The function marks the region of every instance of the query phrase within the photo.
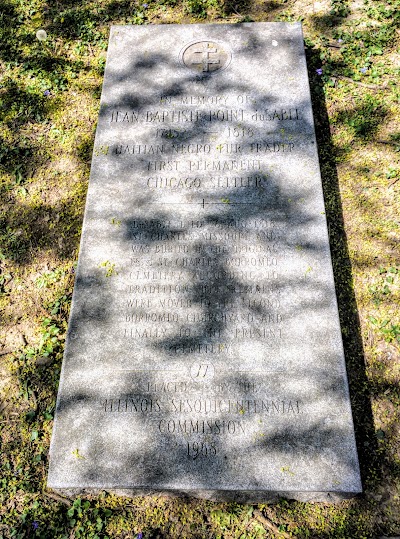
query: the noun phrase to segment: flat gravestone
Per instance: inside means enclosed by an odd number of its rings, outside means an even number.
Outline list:
[[[361,486],[330,255],[301,25],[282,23],[253,23],[237,25],[114,26],[111,32],[74,293],[51,447],[48,487],[69,494],[107,490],[131,495],[158,492],[243,501],[269,500],[281,496],[303,500],[335,500],[361,492]]]

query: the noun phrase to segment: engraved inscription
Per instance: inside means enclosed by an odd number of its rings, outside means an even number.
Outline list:
[[[246,423],[247,418],[270,416],[295,417],[301,415],[300,400],[271,398],[262,393],[252,396],[256,384],[244,381],[233,384],[220,380],[221,363],[245,344],[262,343],[264,355],[268,357],[267,350],[278,350],[283,339],[284,317],[281,293],[273,287],[279,279],[281,266],[288,254],[280,247],[286,230],[272,219],[256,216],[246,219],[221,216],[210,224],[206,217],[194,214],[193,218],[134,220],[130,221],[131,255],[125,278],[128,283],[122,330],[124,338],[152,347],[162,345],[168,356],[178,361],[192,358],[185,381],[148,383],[141,395],[106,399],[102,406],[105,412],[132,413],[155,417],[154,425],[160,435],[176,438],[178,444],[186,448],[187,458],[194,461],[218,457],[221,437],[258,436]],[[211,210],[214,204],[230,206],[232,193],[236,190],[239,204],[251,199],[268,201],[271,196],[271,166],[264,163],[267,158],[284,159],[297,151],[297,141],[280,126],[301,120],[301,110],[292,107],[258,108],[252,96],[215,95],[211,96],[160,96],[160,109],[114,110],[111,116],[112,123],[151,125],[163,123],[166,128],[151,130],[154,140],[122,140],[111,147],[111,154],[132,162],[131,169],[142,169],[142,188],[157,196],[161,193],[187,194],[186,203],[198,205],[194,212]],[[186,67],[202,73],[212,73],[226,66],[230,59],[229,53],[216,43],[202,42],[187,46],[181,58]],[[170,127],[175,123],[198,124],[203,122],[216,126],[201,138],[188,138],[190,131]],[[260,131],[266,123],[277,126],[267,133]],[[217,370],[208,358],[219,364]],[[216,200],[211,193],[222,193]]]
[[[268,370],[272,357],[279,366],[280,348],[285,338],[285,297],[278,285],[288,256],[285,219],[277,220],[265,211],[276,198],[275,162],[290,160],[298,150],[300,140],[292,135],[292,126],[303,119],[302,109],[277,103],[270,109],[251,95],[214,94],[210,95],[183,95],[160,95],[158,105],[132,109],[114,108],[109,121],[124,128],[121,138],[111,146],[109,152],[135,172],[140,171],[137,185],[157,201],[154,209],[162,207],[166,218],[143,219],[135,217],[129,221],[130,252],[123,279],[126,294],[121,311],[121,334],[126,341],[152,355],[154,349],[163,349],[166,358],[184,366],[186,375],[183,381],[147,382],[136,395],[105,399],[102,405],[105,412],[130,413],[153,417],[154,427],[163,436],[176,439],[178,444],[186,448],[187,457],[194,461],[219,457],[220,438],[246,435],[257,438],[257,432],[245,421],[266,416],[300,417],[302,413],[300,399],[270,396],[247,380],[224,381],[228,358],[244,358],[254,350],[259,365]],[[229,49],[214,41],[202,41],[185,46],[181,54],[183,65],[204,75],[223,69],[231,60]],[[147,130],[145,139],[134,132],[135,124]],[[259,210],[242,217],[255,204],[259,204]]]
[[[131,395],[126,397],[114,398],[106,398],[100,402],[101,407],[104,412],[124,413],[159,414],[194,414],[206,416],[219,414],[239,416],[256,415],[301,415],[301,404],[299,400],[291,400],[277,399],[273,400],[263,399],[208,398],[176,398],[166,399],[159,397],[140,395]],[[160,393],[168,393],[178,391],[184,391],[188,393],[199,388],[197,384],[193,386],[185,382],[175,386],[172,381],[167,384],[162,384],[158,387],[152,387],[153,392],[156,388]],[[207,364],[197,364],[193,370],[194,374],[193,379],[196,384],[200,382],[209,384],[211,377],[202,376],[207,370]],[[203,386],[208,389],[227,392],[230,388],[229,383],[218,386]],[[239,383],[235,389],[252,389],[251,385],[247,388]],[[162,418],[160,425],[168,424],[168,420]],[[208,423],[202,420],[202,433]]]
[[[157,124],[215,122],[252,122],[252,127],[243,127],[241,123],[228,127],[226,133],[228,137],[240,138],[254,137],[257,129],[262,128],[265,122],[270,122],[269,127],[279,123],[286,126],[303,120],[302,109],[285,107],[252,111],[242,108],[236,108],[239,103],[231,103],[229,108],[206,108],[191,109],[185,108],[163,109],[155,108],[151,110],[143,109],[113,109],[109,118],[110,123],[124,124],[126,128],[130,124]],[[186,131],[166,128],[156,130],[156,136],[166,139],[178,139],[185,136]],[[101,153],[108,154],[107,146],[103,146]],[[188,102],[182,101],[178,105],[186,105]]]

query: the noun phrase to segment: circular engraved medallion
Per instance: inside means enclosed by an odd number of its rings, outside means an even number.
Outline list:
[[[185,66],[197,72],[204,73],[211,73],[227,67],[231,60],[231,54],[227,46],[221,44],[213,41],[201,41],[199,42],[191,43],[184,48],[181,54],[182,61]]]

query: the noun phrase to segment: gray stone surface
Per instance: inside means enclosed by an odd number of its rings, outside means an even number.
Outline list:
[[[51,447],[48,487],[68,494],[104,489],[129,495],[156,492],[245,501],[269,500],[281,495],[302,500],[336,500],[361,492],[361,487],[330,256],[301,25],[282,23],[250,23],[239,25],[173,25],[112,28],[91,171],[78,267]]]

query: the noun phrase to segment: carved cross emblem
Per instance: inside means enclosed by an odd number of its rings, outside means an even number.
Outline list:
[[[227,48],[224,48],[221,44],[210,41],[202,41],[190,45],[185,48],[182,55],[182,61],[187,67],[196,71],[204,73],[211,73],[227,66],[230,62],[231,56]]]
[[[210,71],[210,66],[214,64],[220,64],[220,60],[216,57],[215,57],[218,53],[218,49],[211,44],[207,42],[208,43],[203,43],[202,50],[193,51],[193,55],[200,55],[201,57],[198,62],[192,61],[193,66],[197,65],[201,65],[203,73]],[[214,56],[214,60],[211,56],[210,55]]]

